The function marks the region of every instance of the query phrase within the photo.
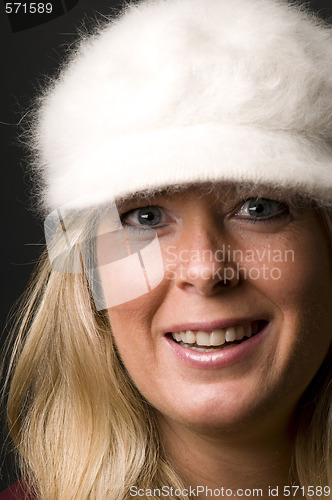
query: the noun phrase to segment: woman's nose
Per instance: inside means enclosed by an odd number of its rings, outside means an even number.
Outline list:
[[[190,293],[196,293],[201,295],[210,296],[220,293],[224,289],[237,286],[239,279],[239,270],[236,264],[229,259],[230,252],[229,247],[223,239],[221,234],[209,232],[205,228],[196,229],[188,231],[180,240],[175,252],[177,257],[173,273],[176,286],[181,289]]]

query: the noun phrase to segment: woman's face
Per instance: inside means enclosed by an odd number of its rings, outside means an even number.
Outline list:
[[[202,192],[192,187],[170,195],[159,195],[147,200],[131,200],[118,209],[127,232],[155,230],[158,236],[164,267],[164,278],[158,286],[146,294],[108,310],[113,334],[122,360],[137,388],[168,422],[180,424],[192,429],[239,428],[239,424],[260,424],[289,419],[300,397],[324,360],[332,340],[332,275],[330,242],[319,213],[307,205],[290,207],[288,201],[276,197],[270,189],[251,192],[244,195],[231,188]],[[100,270],[103,283],[110,278],[102,266]]]

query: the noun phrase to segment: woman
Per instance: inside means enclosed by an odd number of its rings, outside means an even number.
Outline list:
[[[209,498],[220,496],[332,498],[331,305],[332,289],[331,224],[332,31],[301,8],[278,0],[157,0],[131,5],[117,21],[108,24],[81,44],[42,97],[30,137],[36,153],[36,172],[43,178],[42,191],[48,254],[43,258],[25,307],[25,315],[15,347],[8,411],[10,429],[20,455],[22,475],[37,499]]]

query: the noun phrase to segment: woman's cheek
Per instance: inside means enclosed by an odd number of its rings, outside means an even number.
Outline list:
[[[317,353],[317,337],[323,345],[332,341],[332,284],[332,259],[329,250],[329,245],[325,233],[321,229],[317,220],[313,219],[312,224],[307,227],[305,231],[299,232],[295,231],[291,234],[287,232],[269,240],[269,245],[264,247],[256,240],[256,253],[260,262],[250,263],[246,261],[245,269],[250,286],[255,288],[271,301],[282,314],[283,318],[283,330],[281,334],[283,338],[281,349],[293,341],[292,336],[296,336],[298,342],[303,341],[303,352],[309,352],[310,347]],[[320,327],[318,332],[318,323]]]
[[[275,292],[280,299],[292,297],[293,301],[308,293],[313,294],[317,288],[322,289],[327,286],[330,290],[330,280],[332,276],[332,256],[329,250],[329,245],[325,234],[322,230],[320,220],[317,215],[312,215],[309,222],[304,231],[300,220],[295,222],[279,226],[275,232],[263,228],[257,231],[249,229],[243,233],[238,241],[238,245],[242,250],[243,260],[236,265],[241,266],[242,278],[261,286],[271,293]]]

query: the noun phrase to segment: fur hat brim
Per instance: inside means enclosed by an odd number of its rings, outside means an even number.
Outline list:
[[[120,198],[125,198],[139,192],[150,192],[170,186],[187,183],[224,182],[260,184],[294,190],[326,204],[331,202],[332,171],[330,154],[322,145],[309,141],[302,137],[283,132],[269,131],[243,126],[212,124],[198,125],[120,137],[105,144],[100,144],[95,148],[69,159],[63,158],[61,168],[63,174],[58,178],[58,168],[51,169],[49,176],[49,183],[52,187],[48,196],[48,204],[54,208],[70,203],[74,208],[82,208],[99,204]]]

